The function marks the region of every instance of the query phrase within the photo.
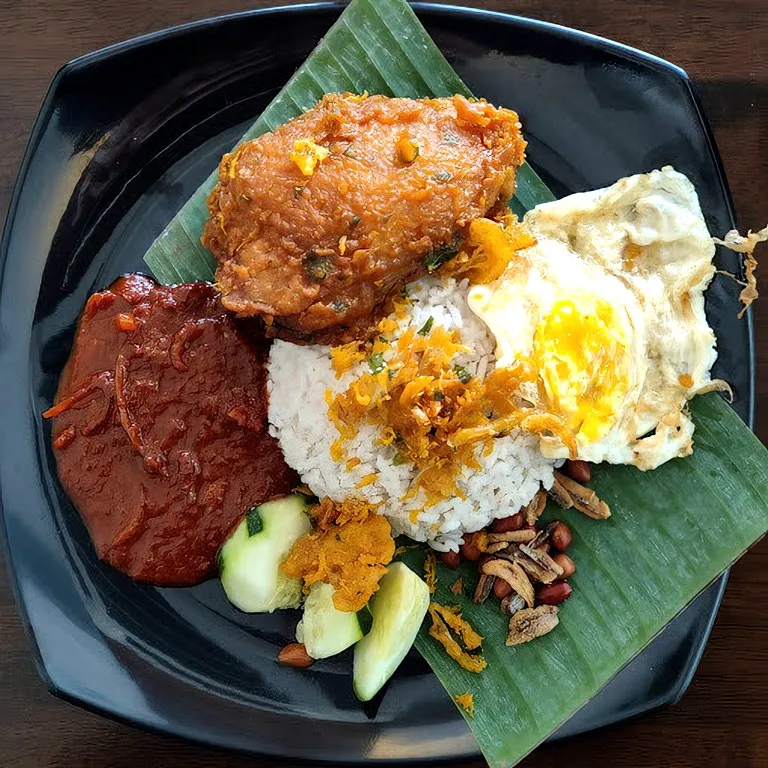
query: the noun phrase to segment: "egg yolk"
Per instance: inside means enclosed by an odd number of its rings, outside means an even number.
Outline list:
[[[622,325],[613,306],[600,297],[591,296],[578,299],[563,299],[554,303],[547,314],[541,318],[535,330],[533,356],[553,411],[564,417],[569,427],[587,442],[596,441],[606,434],[617,420],[624,399],[629,389],[629,351]]]

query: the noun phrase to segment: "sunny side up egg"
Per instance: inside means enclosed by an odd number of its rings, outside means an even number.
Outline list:
[[[469,307],[486,323],[496,339],[497,366],[509,366],[520,358],[533,362],[540,380],[523,386],[522,396],[538,407],[563,418],[576,435],[579,457],[587,461],[631,464],[647,471],[672,458],[691,454],[694,426],[686,411],[686,401],[711,384],[710,370],[716,358],[715,337],[706,319],[703,294],[715,271],[712,262],[715,251],[692,183],[683,175],[668,167],[650,173],[626,178],[608,188],[579,194],[539,206],[525,216],[524,222],[538,243],[520,252],[495,282],[470,289]],[[541,438],[541,453],[550,458],[567,458],[568,450],[557,437],[546,436]]]

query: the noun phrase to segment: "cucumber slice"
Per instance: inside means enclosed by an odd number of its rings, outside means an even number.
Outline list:
[[[297,641],[303,642],[309,655],[316,659],[326,658],[340,653],[363,637],[363,633],[357,613],[340,611],[335,606],[333,602],[334,586],[322,582],[313,584],[305,601],[303,618],[297,627]]]
[[[367,701],[374,697],[396,670],[411,647],[427,612],[430,599],[428,587],[422,579],[401,562],[391,564],[380,583],[380,587],[373,597],[370,606],[373,619],[371,630],[354,648],[353,689],[360,700]]]
[[[297,539],[312,529],[307,511],[306,496],[292,495],[252,508],[223,546],[219,554],[220,579],[229,600],[241,610],[249,613],[268,612],[283,608],[298,607],[301,601],[301,580],[284,577],[278,567]]]

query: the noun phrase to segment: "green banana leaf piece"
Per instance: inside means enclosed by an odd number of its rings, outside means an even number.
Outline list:
[[[768,529],[768,453],[722,398],[713,394],[694,399],[691,409],[696,425],[694,456],[675,460],[648,474],[628,467],[596,467],[592,486],[611,507],[614,515],[607,521],[593,521],[573,512],[558,512],[573,529],[574,541],[570,553],[577,564],[572,598],[560,608],[560,625],[551,634],[523,646],[505,647],[507,627],[494,599],[476,607],[470,600],[477,573],[468,565],[458,572],[439,567],[436,600],[463,608],[465,616],[485,638],[483,649],[489,666],[481,675],[464,672],[423,629],[415,643],[451,696],[472,692],[475,703],[474,718],[461,711],[491,767],[512,766],[566,720],[638,653],[677,613]],[[326,92],[347,91],[416,97],[470,94],[424,30],[405,0],[353,0],[328,34],[245,136],[244,141],[274,128],[312,106]],[[199,241],[207,217],[206,198],[217,178],[214,172],[163,232],[144,258],[158,280],[167,283],[213,279],[214,262]],[[528,165],[521,168],[513,210],[520,213],[554,197]],[[462,574],[467,595],[455,596],[447,588]],[[412,550],[404,558],[416,569],[420,568],[424,550]]]

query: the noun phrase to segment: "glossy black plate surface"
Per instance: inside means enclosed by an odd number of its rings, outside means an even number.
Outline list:
[[[145,726],[244,751],[328,761],[444,760],[476,755],[476,744],[450,701],[418,655],[409,656],[375,710],[362,708],[352,694],[349,658],[321,662],[300,673],[275,663],[276,652],[292,634],[295,615],[245,616],[228,605],[217,581],[184,591],[140,587],[97,560],[80,519],[57,482],[47,427],[39,416],[50,403],[71,344],[76,318],[87,296],[126,271],[143,270],[142,253],[303,60],[340,11],[331,3],[213,19],[133,41],[78,59],[59,72],[43,105],[21,170],[3,240],[0,304],[0,479],[7,560],[40,669],[54,693],[101,712]],[[419,5],[417,10],[431,34],[475,93],[519,111],[524,122],[531,161],[558,195],[609,184],[619,177],[671,163],[694,180],[712,233],[723,233],[733,225],[729,197],[709,131],[683,71],[621,46],[542,23],[464,9]],[[651,645],[561,730],[559,736],[594,728],[675,700],[685,690],[704,646],[724,587],[724,577],[696,600]],[[738,413],[752,419],[752,355],[750,325],[734,319],[734,284],[718,278],[709,293],[707,310],[719,337],[720,355],[716,373],[734,383]],[[720,267],[734,270],[734,259],[720,253]]]

